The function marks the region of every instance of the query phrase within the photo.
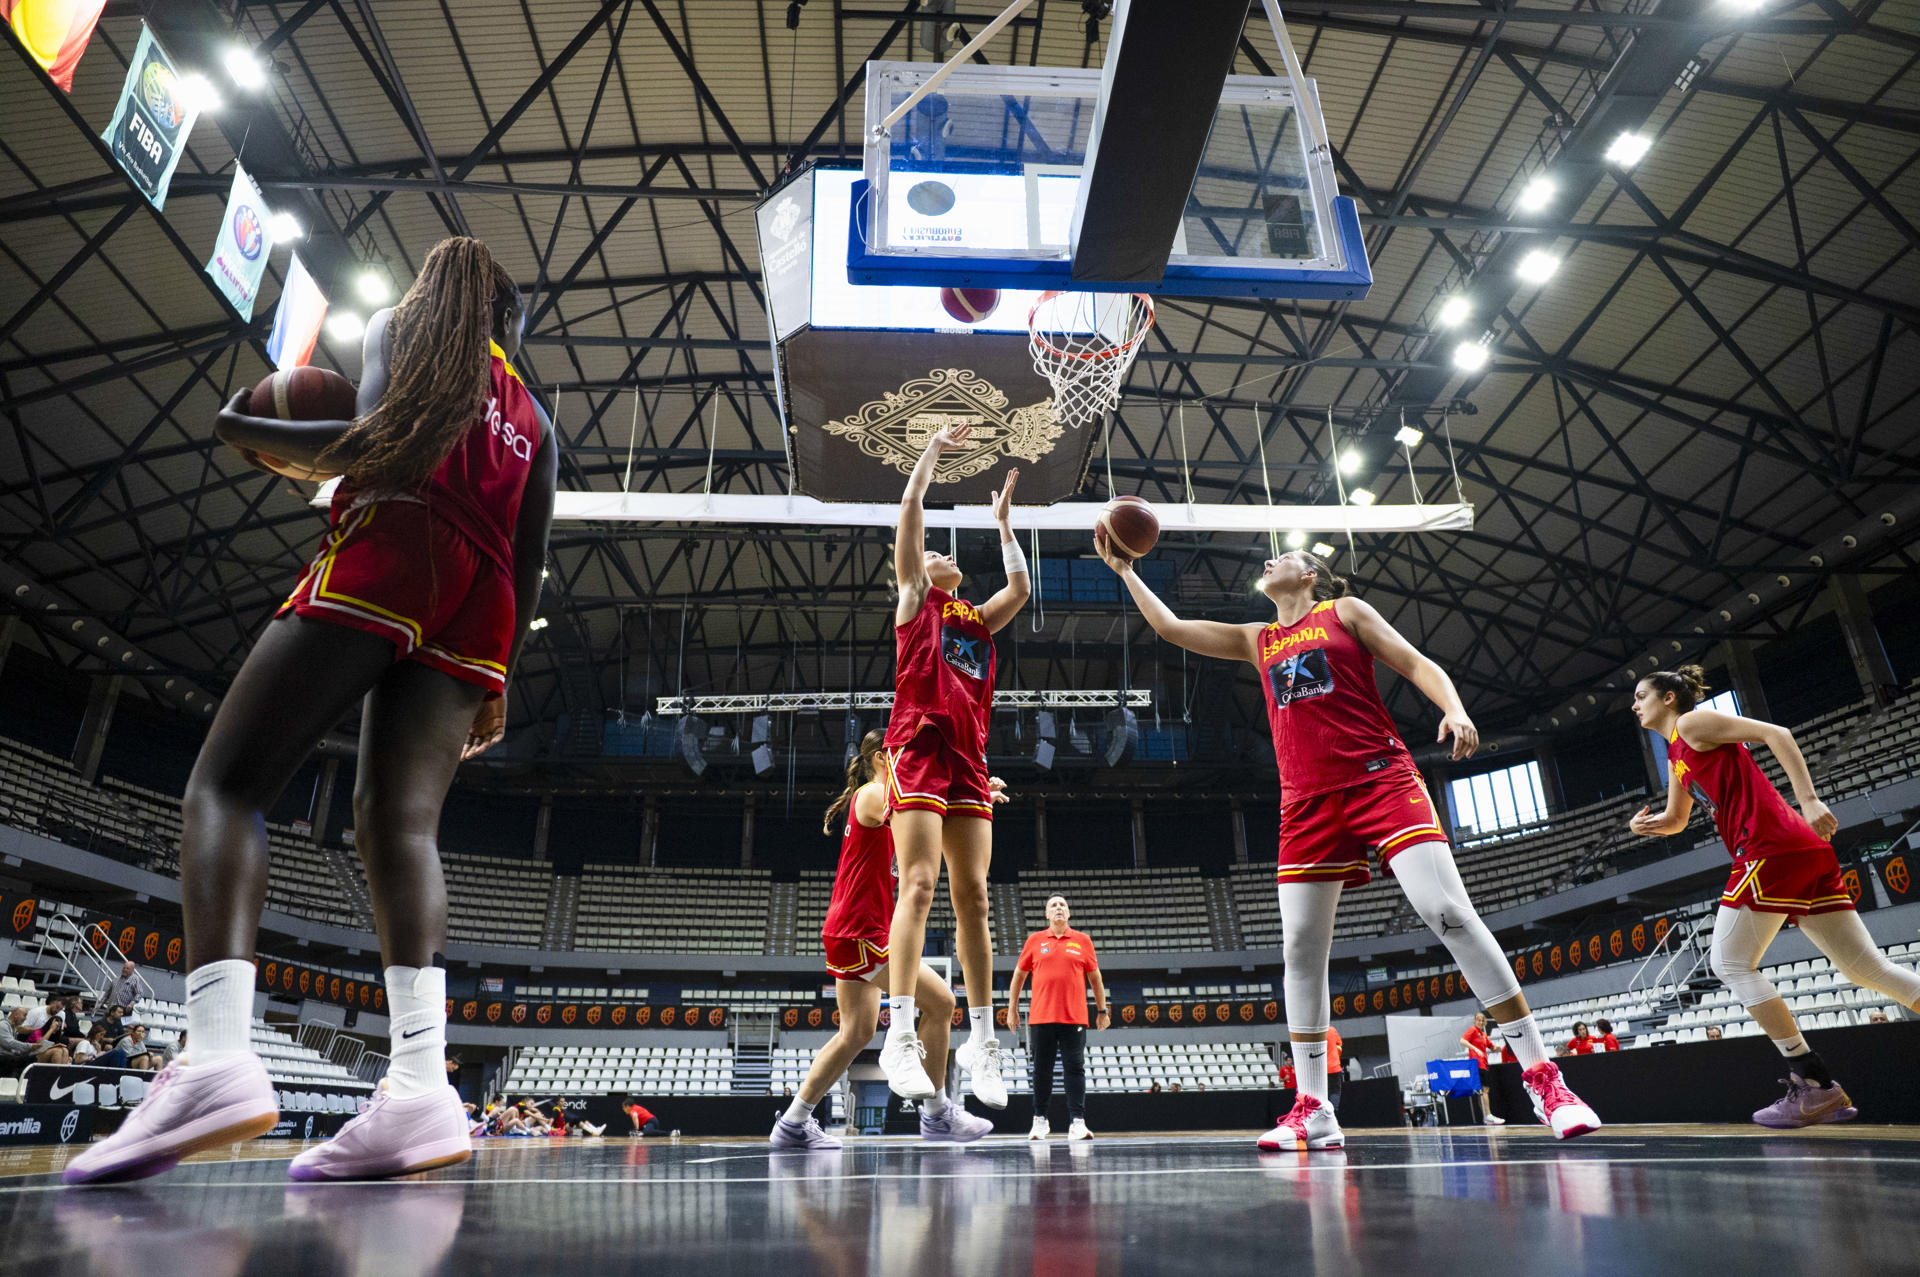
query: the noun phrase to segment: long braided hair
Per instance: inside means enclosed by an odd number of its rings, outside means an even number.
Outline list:
[[[395,307],[388,324],[390,350],[388,387],[376,406],[335,443],[355,459],[345,467],[350,482],[359,488],[406,492],[419,489],[459,443],[470,423],[482,410],[488,385],[489,345],[495,325],[521,306],[517,286],[481,240],[452,236],[433,247],[412,287]]]

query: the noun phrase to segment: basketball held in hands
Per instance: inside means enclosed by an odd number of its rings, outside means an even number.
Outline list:
[[[1096,521],[1096,527],[1104,533],[1108,544],[1116,555],[1131,561],[1140,559],[1152,550],[1160,533],[1159,521],[1150,504],[1138,496],[1127,495],[1114,498],[1103,508]]]
[[[346,378],[327,369],[305,366],[280,370],[259,382],[250,393],[249,415],[293,421],[351,420],[356,416],[357,390]],[[335,477],[339,470],[320,470],[262,453],[240,449],[250,462],[291,479],[319,482]]]

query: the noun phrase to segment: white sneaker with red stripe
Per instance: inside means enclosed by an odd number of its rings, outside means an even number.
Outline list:
[[[1551,1129],[1558,1139],[1568,1139],[1600,1129],[1603,1123],[1591,1108],[1577,1098],[1565,1084],[1557,1065],[1550,1061],[1543,1062],[1523,1072],[1523,1082],[1532,1098],[1534,1110],[1540,1121]]]
[[[1299,1093],[1291,1111],[1266,1135],[1259,1139],[1258,1146],[1263,1151],[1298,1150],[1315,1151],[1344,1148],[1344,1135],[1330,1107],[1322,1101],[1304,1093]]]

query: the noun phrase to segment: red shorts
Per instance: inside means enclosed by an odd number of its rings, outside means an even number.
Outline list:
[[[823,936],[826,969],[838,980],[869,982],[875,973],[888,963],[888,935],[882,934],[876,937],[853,938],[829,936]]]
[[[1418,773],[1396,768],[1371,781],[1281,804],[1277,878],[1278,882],[1340,881],[1349,886],[1362,886],[1371,880],[1367,851],[1377,849],[1381,870],[1391,877],[1390,860],[1402,849],[1422,842],[1447,842],[1425,786]]]
[[[905,745],[887,749],[889,768],[887,802],[889,815],[896,810],[930,810],[945,815],[975,817],[991,821],[992,809],[985,754],[970,757],[950,747],[938,730],[924,729]]]
[[[1835,853],[1827,849],[1766,857],[1735,865],[1719,904],[1724,907],[1741,908],[1796,917],[1855,909]]]
[[[409,500],[371,502],[341,515],[298,585],[278,613],[329,621],[390,639],[399,659],[410,659],[487,689],[490,698],[503,692],[516,617],[512,577],[446,519],[429,519],[426,506]]]

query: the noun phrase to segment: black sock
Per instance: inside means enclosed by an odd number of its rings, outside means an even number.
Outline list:
[[[1790,1071],[1804,1081],[1822,1087],[1830,1087],[1835,1085],[1833,1077],[1817,1052],[1810,1050],[1803,1055],[1790,1058],[1788,1062]]]

